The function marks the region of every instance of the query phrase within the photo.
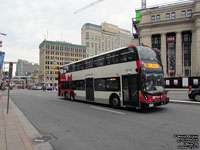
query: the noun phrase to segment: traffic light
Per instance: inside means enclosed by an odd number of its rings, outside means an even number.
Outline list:
[[[56,71],[56,66],[53,66],[53,70]]]

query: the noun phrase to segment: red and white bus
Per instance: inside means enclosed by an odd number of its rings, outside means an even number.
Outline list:
[[[129,46],[114,50],[75,62],[67,64],[60,69],[58,80],[58,95],[66,97],[64,99],[76,100],[74,99],[93,102],[99,103],[108,104],[115,108],[122,107],[133,107],[138,109],[151,107],[163,105],[168,103],[169,99],[167,98],[167,94],[164,88],[164,79],[163,68],[160,57],[159,52],[149,47],[141,46],[129,45]]]

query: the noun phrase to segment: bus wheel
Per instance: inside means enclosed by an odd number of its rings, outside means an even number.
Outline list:
[[[111,97],[110,102],[111,106],[114,108],[119,108],[120,106],[120,101],[118,96],[115,95]]]
[[[66,100],[68,100],[68,95],[66,91],[64,94],[65,101]]]
[[[74,101],[75,99],[75,97],[73,93],[71,91],[70,96],[70,100]]]

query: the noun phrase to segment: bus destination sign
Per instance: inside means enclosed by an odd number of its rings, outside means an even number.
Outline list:
[[[144,63],[144,67],[147,68],[160,68],[159,64],[148,63]]]

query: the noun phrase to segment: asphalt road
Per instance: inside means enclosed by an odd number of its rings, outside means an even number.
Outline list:
[[[170,104],[160,107],[153,108],[146,110],[124,109],[113,109],[104,105],[97,105],[89,103],[66,101],[58,97],[56,93],[39,91],[19,90],[13,90],[11,93],[11,97],[13,101],[37,129],[43,134],[51,134],[55,139],[51,141],[51,145],[57,150],[148,150],[177,150],[177,146],[182,144],[177,142],[174,136],[176,134],[186,135],[191,134],[200,136],[200,105],[193,105],[169,103]]]

